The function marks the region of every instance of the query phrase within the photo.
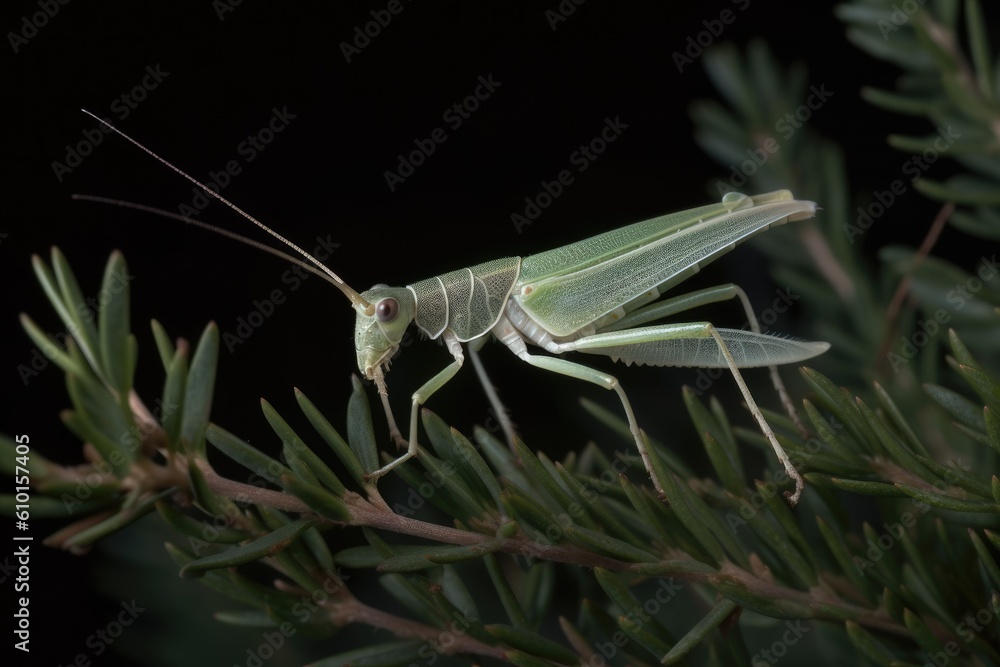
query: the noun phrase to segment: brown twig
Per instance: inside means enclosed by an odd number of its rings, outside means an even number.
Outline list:
[[[817,269],[843,301],[850,302],[854,297],[856,291],[853,282],[832,251],[826,239],[814,225],[806,225],[801,228],[800,238],[814,262]]]
[[[214,493],[238,502],[258,504],[286,511],[302,513],[309,513],[313,510],[297,497],[282,492],[241,483],[223,477],[217,474],[206,459],[196,459],[196,465],[203,475],[209,487]]]
[[[914,256],[911,264],[896,290],[886,312],[887,327],[885,336],[877,357],[877,366],[881,369],[887,356],[905,298],[908,294],[913,281],[913,276],[932,250],[955,208],[955,204],[950,202],[942,206],[923,241]]]

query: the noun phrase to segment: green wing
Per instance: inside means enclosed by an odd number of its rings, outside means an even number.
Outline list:
[[[816,209],[816,203],[794,199],[789,191],[783,190],[751,198],[737,193],[727,194],[720,203],[687,210],[637,223],[524,259],[519,279],[512,296],[527,313],[554,335],[567,336],[654,287],[665,291],[748,238],[778,224],[812,217]]]

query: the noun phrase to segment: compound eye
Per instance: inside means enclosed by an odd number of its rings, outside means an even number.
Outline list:
[[[391,322],[397,317],[399,310],[399,305],[396,299],[389,297],[378,302],[375,309],[375,314],[379,321],[384,322]]]

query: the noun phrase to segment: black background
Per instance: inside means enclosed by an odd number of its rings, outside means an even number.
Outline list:
[[[809,123],[845,146],[852,190],[864,194],[895,179],[903,158],[883,142],[901,123],[862,104],[856,93],[863,83],[889,87],[896,71],[866,58],[849,44],[828,3],[738,3],[586,2],[553,31],[544,13],[559,3],[436,3],[402,0],[403,10],[348,64],[339,46],[386,3],[242,3],[220,18],[213,3],[68,3],[15,54],[6,44],[5,194],[0,247],[2,432],[30,435],[33,449],[57,461],[79,461],[79,446],[58,421],[58,411],[68,405],[61,373],[50,366],[24,385],[17,367],[30,363],[32,346],[17,323],[17,313],[28,312],[50,332],[61,328],[31,272],[29,257],[55,244],[64,249],[86,294],[96,293],[108,253],[118,247],[130,262],[133,327],[140,342],[139,391],[151,401],[163,380],[147,322],[156,316],[172,335],[194,340],[210,319],[227,333],[275,288],[288,299],[231,355],[223,346],[213,420],[264,448],[276,446],[256,405],[262,395],[297,420],[291,388],[298,385],[340,426],[354,366],[351,338],[354,317],[340,293],[315,278],[291,291],[282,261],[169,220],[70,200],[72,192],[105,195],[175,210],[193,197],[191,186],[120,139],[108,137],[60,182],[51,167],[96,126],[79,108],[114,118],[122,129],[199,179],[238,158],[244,169],[224,190],[225,196],[307,249],[326,236],[341,244],[327,264],[360,291],[375,283],[403,284],[495,257],[536,253],[602,230],[716,199],[709,182],[727,174],[693,143],[689,102],[714,95],[699,59],[679,72],[672,56],[727,8],[737,16],[718,39],[745,44],[752,35],[765,38],[781,62],[806,61],[812,82],[835,93]],[[44,549],[39,541],[57,526],[32,521],[32,664],[65,664],[80,652],[93,657],[85,638],[114,618],[123,599],[148,608],[121,641],[155,652],[144,664],[171,664],[188,640],[213,645],[220,665],[243,661],[247,639],[232,639],[210,619],[211,610],[238,605],[197,606],[201,587],[146,564],[164,561],[159,538],[119,542],[82,558]],[[483,355],[529,444],[553,455],[608,436],[575,406],[580,394],[616,407],[600,390],[524,368],[503,349],[491,344]],[[643,426],[668,441],[693,442],[687,420],[671,408],[694,371],[621,370]],[[607,118],[618,118],[629,127],[532,225],[518,233],[509,217],[569,164],[569,153],[598,135]],[[387,380],[399,415],[406,415],[408,394],[448,360],[437,344],[423,341],[403,350]],[[486,419],[486,403],[469,368],[429,405],[465,432]],[[915,193],[864,241],[868,252],[887,239],[917,243],[934,212]],[[766,298],[771,291],[760,255],[745,246],[696,281],[700,286],[736,279]],[[382,174],[439,126],[449,138],[393,193]],[[296,118],[250,164],[237,151],[240,142],[266,125],[274,108],[289,110]],[[481,75],[502,84],[456,131],[441,121],[444,110],[472,93]],[[170,73],[124,120],[112,111],[112,102],[141,82],[148,66]],[[215,202],[200,218],[264,240],[250,225]],[[37,3],[7,3],[4,32],[22,30],[22,17],[38,11]],[[184,634],[177,610],[205,631],[197,641]],[[152,586],[171,589],[174,601],[149,603]],[[299,655],[318,657],[335,651],[330,642]],[[795,332],[795,320],[780,320],[774,328]],[[269,664],[295,664],[291,653]],[[701,451],[687,451],[685,457],[701,462]],[[107,653],[93,664],[115,664]],[[376,407],[376,433],[385,433]],[[160,653],[171,639],[176,653]]]

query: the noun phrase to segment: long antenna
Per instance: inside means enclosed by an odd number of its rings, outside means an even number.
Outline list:
[[[313,265],[330,278],[332,283],[338,287],[350,300],[353,305],[362,307],[366,315],[374,315],[374,306],[361,297],[359,293],[349,286],[337,275],[311,255],[292,242],[270,228],[218,193],[213,191],[197,180],[169,162],[110,123],[85,109],[80,110],[149,155],[162,164],[203,190],[207,194],[218,200],[278,240],[294,250],[304,257]],[[138,204],[135,208],[142,208]]]
[[[214,225],[176,213],[155,207],[133,202],[100,196],[81,194],[72,194],[71,199],[81,201],[86,201],[132,209],[155,215],[172,219],[201,228],[244,244],[287,261],[335,285],[339,286],[327,273],[320,270],[314,266],[284,252],[257,241]]]

